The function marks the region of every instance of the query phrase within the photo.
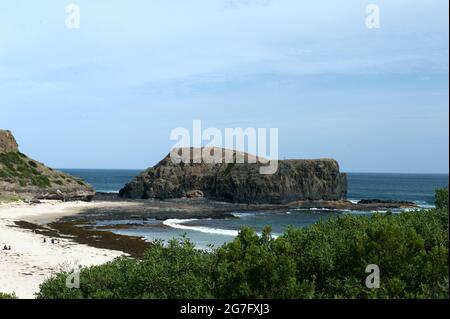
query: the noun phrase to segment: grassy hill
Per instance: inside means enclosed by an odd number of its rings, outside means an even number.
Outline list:
[[[80,179],[50,168],[39,162],[30,158],[18,150],[18,147],[9,131],[0,131],[0,147],[0,200],[9,201],[19,198],[28,199],[58,199],[75,200],[73,199],[87,200],[91,199],[95,193],[91,186]]]

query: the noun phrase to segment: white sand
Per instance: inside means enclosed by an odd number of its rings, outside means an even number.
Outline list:
[[[14,293],[20,298],[34,298],[34,294],[39,290],[39,285],[54,273],[73,265],[88,266],[102,264],[122,255],[122,252],[95,248],[79,244],[69,240],[61,239],[59,244],[50,244],[50,238],[47,238],[47,244],[43,242],[45,236],[37,235],[31,231],[14,227],[14,221],[26,221],[40,224],[44,224],[63,216],[77,214],[84,208],[112,205],[124,205],[124,203],[101,203],[69,202],[65,203],[57,202],[47,202],[33,205],[25,204],[0,204],[0,293]],[[10,251],[3,251],[4,244],[12,247]]]

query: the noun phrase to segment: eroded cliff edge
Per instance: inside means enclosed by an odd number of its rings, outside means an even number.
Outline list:
[[[19,151],[18,145],[13,135],[10,131],[0,130],[0,199],[19,198],[26,200],[44,199],[67,200],[77,200],[90,201],[96,193],[92,187],[80,179],[50,168],[41,163],[30,158]]]
[[[237,203],[260,204],[279,204],[303,200],[338,200],[345,199],[347,195],[347,179],[346,174],[340,173],[338,161],[331,159],[303,160],[279,160],[276,174],[268,175],[260,174],[259,169],[262,164],[242,163],[230,163],[210,164],[203,161],[199,163],[192,162],[176,164],[172,161],[169,154],[155,166],[146,170],[125,186],[120,192],[120,197],[138,199],[162,199],[192,197],[204,197],[208,199]],[[245,154],[246,158],[251,155]]]

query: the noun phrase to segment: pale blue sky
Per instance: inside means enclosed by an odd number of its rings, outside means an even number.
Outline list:
[[[170,130],[177,127],[191,127],[194,119],[201,119],[205,127],[279,127],[279,158],[305,158],[334,157],[340,162],[342,170],[364,172],[448,173],[449,160],[448,25],[448,0],[442,0],[328,1],[268,0],[147,0],[138,1],[74,0],[0,1],[0,128],[12,129],[24,153],[54,167],[77,168],[143,168],[153,165],[167,153],[174,142],[169,139]],[[71,31],[65,27],[65,6],[73,1],[81,8],[81,29]],[[381,11],[381,29],[365,28],[365,8],[368,3],[378,4]]]

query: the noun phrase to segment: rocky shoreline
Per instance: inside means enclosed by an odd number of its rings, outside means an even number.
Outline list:
[[[103,221],[135,220],[142,224],[149,219],[163,220],[170,219],[204,219],[208,218],[221,219],[228,219],[237,218],[231,213],[236,212],[265,211],[280,211],[290,209],[303,209],[361,211],[383,211],[393,209],[419,208],[412,202],[398,201],[364,200],[356,204],[346,200],[328,201],[298,201],[285,204],[274,205],[268,204],[237,204],[215,201],[202,198],[157,200],[140,200],[132,199],[124,200],[116,194],[106,193],[98,193],[91,203],[87,203],[72,214],[64,214],[55,219],[44,222],[26,221],[15,221],[16,226],[33,232],[39,235],[72,240],[80,244],[102,249],[120,251],[135,257],[141,257],[146,249],[151,247],[151,243],[145,242],[142,238],[116,234],[109,230],[116,229],[116,225],[100,228],[94,226],[94,222]],[[34,203],[29,206],[39,207],[40,203]],[[130,224],[122,227],[131,227],[136,225]]]
[[[415,203],[406,201],[380,200],[375,199],[371,200],[363,200],[357,203],[354,203],[348,200],[317,200],[295,201],[283,204],[245,204],[233,203],[211,200],[203,198],[189,198],[158,200],[156,199],[145,200],[119,198],[118,194],[108,193],[97,193],[92,201],[131,202],[136,205],[125,207],[116,206],[112,208],[104,208],[98,207],[87,210],[77,217],[92,215],[101,216],[107,218],[108,215],[116,217],[126,217],[135,216],[139,218],[154,218],[158,219],[179,218],[214,218],[229,217],[231,212],[242,211],[263,211],[291,209],[312,209],[310,208],[330,210],[367,211],[383,211],[395,209],[413,209],[418,207]]]

